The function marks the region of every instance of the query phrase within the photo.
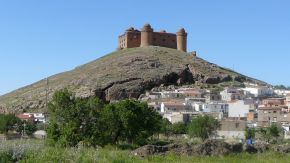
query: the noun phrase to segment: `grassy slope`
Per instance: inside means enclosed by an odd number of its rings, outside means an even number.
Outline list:
[[[245,153],[229,155],[229,156],[212,157],[208,157],[182,156],[168,153],[164,156],[153,156],[142,158],[137,157],[130,154],[130,151],[117,149],[112,146],[108,146],[104,148],[64,148],[50,147],[45,145],[44,141],[38,140],[19,140],[15,141],[9,141],[1,142],[0,147],[0,161],[3,156],[3,152],[11,150],[13,151],[14,155],[22,158],[20,162],[27,163],[50,162],[93,162],[105,162],[112,163],[110,162],[123,163],[147,163],[151,162],[172,163],[188,163],[192,162],[203,163],[246,163],[277,163],[275,162],[284,163],[288,163],[290,159],[290,154],[281,154],[270,152],[259,154],[251,154]]]
[[[79,151],[75,149],[64,149],[46,148],[46,149],[36,154],[32,154],[26,159],[21,162],[50,162],[48,161],[57,162],[105,162],[112,163],[110,162],[131,163],[147,163],[152,162],[169,163],[190,163],[194,162],[199,163],[252,163],[277,163],[275,162],[284,163],[288,163],[290,159],[289,153],[284,155],[276,153],[251,154],[245,153],[233,155],[217,157],[204,157],[184,156],[180,156],[173,154],[168,154],[164,156],[153,156],[142,158],[137,157],[130,155],[129,151],[112,149],[110,148],[97,150],[93,149],[85,149]]]

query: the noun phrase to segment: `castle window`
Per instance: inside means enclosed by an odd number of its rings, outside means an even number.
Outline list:
[[[154,41],[156,41],[156,38],[153,38]]]
[[[165,39],[163,39],[161,40],[165,41]]]

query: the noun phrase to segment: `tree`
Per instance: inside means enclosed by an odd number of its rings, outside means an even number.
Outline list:
[[[186,124],[182,122],[180,122],[172,124],[172,130],[173,134],[186,134]]]
[[[63,146],[74,146],[82,141],[94,146],[97,145],[98,142],[96,138],[100,137],[98,134],[98,128],[99,124],[98,119],[100,110],[103,108],[103,103],[99,99],[95,97],[85,98],[83,99],[74,97],[72,93],[66,89],[55,92],[52,100],[49,104],[49,122],[47,130],[47,134],[49,142],[53,144],[57,144],[58,143]]]
[[[32,121],[22,121],[17,130],[19,132],[24,132],[25,130],[25,134],[27,134],[29,136],[33,135],[33,134],[37,129],[37,128],[36,124]]]
[[[124,141],[131,143],[143,144],[146,140],[146,139],[154,134],[159,132],[161,128],[162,118],[156,111],[149,107],[146,103],[133,100],[124,100],[119,102],[107,105],[103,110],[101,114],[101,118],[102,118],[105,130],[103,131],[104,135],[104,140],[105,140],[114,144]]]
[[[268,127],[269,132],[272,137],[276,138],[280,136],[281,129],[274,123],[273,122],[269,128]]]
[[[202,139],[203,141],[207,139],[213,134],[215,130],[217,130],[220,125],[219,121],[215,119],[211,116],[205,115],[200,115],[198,116],[193,118],[189,124],[188,129],[188,133],[190,137],[198,137]]]
[[[256,129],[254,128],[246,128],[245,133],[245,138],[248,139],[252,138],[253,140],[255,137]]]
[[[13,114],[10,114],[6,115],[0,115],[0,133],[4,133],[5,134],[9,132],[7,131],[16,131],[21,124],[21,120],[14,115]]]
[[[258,131],[261,136],[266,142],[270,142],[271,140],[275,140],[280,136],[281,130],[275,123],[273,123],[268,127],[264,128],[260,128]]]
[[[145,103],[133,100],[127,100],[105,105],[96,97],[84,98],[75,98],[72,93],[66,89],[55,92],[52,100],[49,104],[49,122],[47,130],[48,141],[53,144],[59,144],[62,146],[74,146],[80,143],[93,146],[99,145],[114,144],[125,141],[129,143],[134,143],[141,144],[145,142],[147,138],[160,131],[162,117],[154,110],[147,107],[149,106]]]
[[[167,138],[168,140],[168,138],[172,133],[172,125],[168,119],[164,118],[163,120],[162,118],[160,125],[161,123],[160,127],[160,131],[159,131],[160,133],[165,135]]]

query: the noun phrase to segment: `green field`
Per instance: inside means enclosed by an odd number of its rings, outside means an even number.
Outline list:
[[[173,154],[167,154],[163,156],[153,156],[142,158],[135,156],[131,155],[129,150],[122,150],[117,148],[113,146],[109,146],[102,148],[64,148],[50,147],[46,145],[43,141],[29,140],[25,140],[21,141],[13,141],[1,142],[0,149],[0,161],[1,163],[17,161],[26,163],[30,163],[57,162],[55,163],[66,162],[70,163],[79,162],[83,162],[87,163],[94,162],[98,162],[133,163],[138,162],[142,163],[153,162],[165,162],[163,163],[174,162],[182,163],[190,162],[207,163],[211,162],[226,163],[247,163],[251,162],[258,163],[271,163],[273,162],[286,163],[290,162],[290,154],[280,154],[272,152],[269,152],[261,154],[252,154],[244,153],[232,155],[217,157],[207,157],[181,156]]]

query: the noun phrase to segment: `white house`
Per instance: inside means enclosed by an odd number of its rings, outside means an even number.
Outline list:
[[[247,114],[251,111],[255,110],[255,105],[254,100],[248,99],[244,100],[240,100],[229,102],[228,101],[229,113],[229,117],[247,117]]]
[[[188,122],[190,119],[190,115],[188,114],[186,114],[178,112],[170,112],[172,113],[167,113],[163,114],[163,118],[169,119],[167,120],[172,123],[172,124],[180,122]]]
[[[285,101],[287,106],[288,106],[289,109],[290,107],[290,94],[287,94],[286,99]]]
[[[46,118],[44,114],[45,113],[23,113],[23,115],[32,115],[34,119],[35,122],[46,123]]]
[[[221,101],[221,95],[218,93],[208,93],[204,95],[205,98],[207,102],[216,101]]]
[[[284,96],[288,96],[286,95],[290,94],[290,90],[278,89],[274,89],[274,91],[277,95]]]
[[[235,88],[224,88],[226,89],[220,92],[221,98],[224,101],[241,100],[245,97],[244,96],[243,92]]]
[[[252,94],[256,97],[265,96],[270,96],[274,94],[274,93],[273,89],[266,86],[259,86],[257,87],[250,87],[242,88],[243,90],[248,92]]]
[[[228,117],[229,111],[229,107],[227,103],[219,102],[211,102],[209,103],[205,103],[203,106],[203,112],[209,112],[222,113],[223,118],[224,117]]]
[[[186,104],[185,102],[177,101],[168,101],[166,102],[162,102],[160,107],[160,111],[161,113],[168,112],[183,112],[187,110],[189,110],[189,108]]]
[[[203,111],[203,106],[205,103],[204,104],[205,99],[203,98],[204,99],[199,98],[201,99],[190,99],[186,98],[186,104],[190,110],[194,111],[199,112]]]
[[[188,97],[197,98],[201,98],[204,93],[204,91],[202,90],[190,88],[182,88],[172,91],[164,91],[160,92],[161,96],[161,98],[180,98],[180,99]]]

